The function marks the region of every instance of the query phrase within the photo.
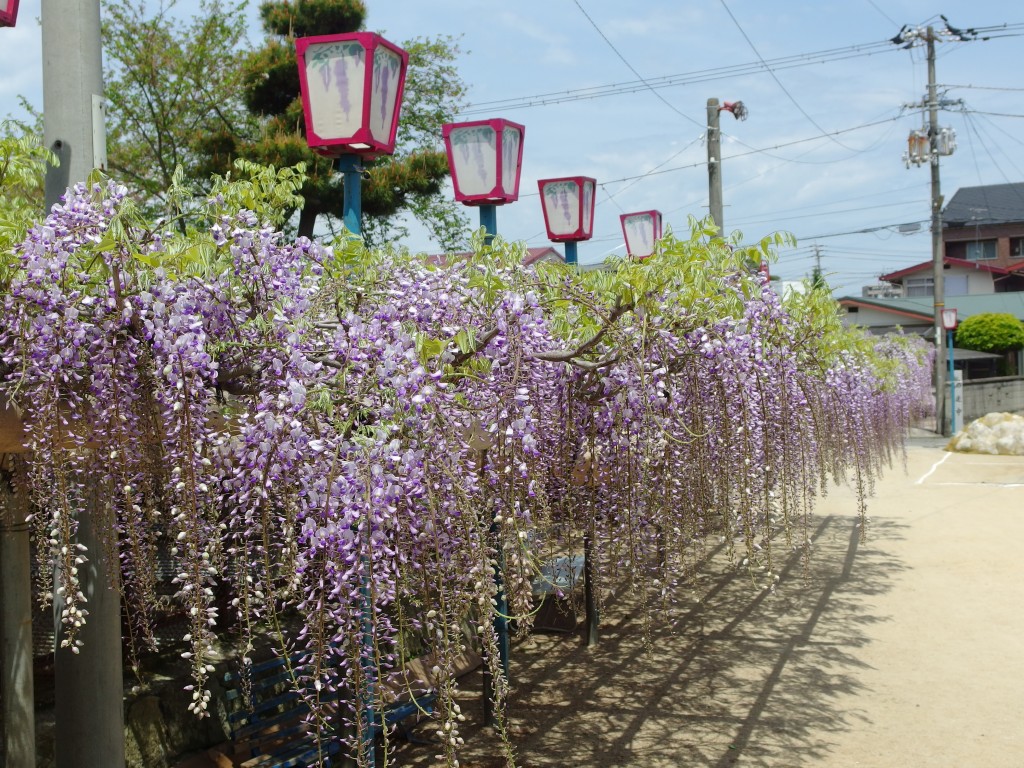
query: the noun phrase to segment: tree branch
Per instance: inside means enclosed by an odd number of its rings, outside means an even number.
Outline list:
[[[585,361],[577,360],[591,350],[600,342],[620,317],[635,308],[635,300],[624,304],[619,297],[602,326],[595,335],[580,345],[574,350],[554,350],[537,353],[530,356],[536,359],[551,362],[572,362],[578,365]],[[603,367],[607,362],[602,364],[598,363],[593,363],[579,366],[586,368],[590,366]]]

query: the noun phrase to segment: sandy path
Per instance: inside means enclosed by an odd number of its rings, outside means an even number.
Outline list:
[[[995,768],[1024,765],[1024,680],[1024,563],[1017,548],[1024,539],[1024,457],[985,457],[944,454],[933,439],[909,447],[907,472],[892,470],[878,485],[867,542],[859,540],[853,493],[840,487],[821,503],[812,525],[817,550],[806,574],[794,557],[775,596],[755,590],[723,562],[714,561],[705,579],[706,601],[683,600],[667,617],[677,624],[676,633],[655,629],[651,652],[645,652],[642,625],[624,594],[606,606],[600,646],[587,650],[567,635],[539,635],[513,647],[513,713],[520,766],[868,766],[980,766]],[[463,764],[471,768],[500,766],[493,735],[479,727],[480,704],[469,690],[462,706],[471,718]],[[398,765],[432,765],[431,746],[399,745]]]

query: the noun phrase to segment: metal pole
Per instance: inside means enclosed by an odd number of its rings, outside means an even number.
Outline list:
[[[941,195],[938,147],[938,104],[936,90],[935,39],[933,28],[929,26],[926,33],[928,72],[928,93],[930,162],[931,172],[931,215],[934,298],[934,323],[936,355],[935,376],[936,431],[941,434],[948,434],[944,399],[946,369],[945,348],[941,341],[943,328],[942,313],[944,306],[944,282],[941,208],[943,200]]]
[[[78,541],[87,547],[88,562],[79,568],[79,577],[89,613],[87,621],[78,632],[82,644],[79,655],[60,645],[66,633],[59,617],[64,603],[56,596],[54,602],[55,640],[55,703],[56,731],[55,747],[57,768],[116,768],[125,766],[124,706],[120,591],[118,586],[119,566],[116,555],[104,543],[105,538],[111,536],[116,523],[112,508],[102,502],[98,488],[85,489],[79,516]]]
[[[113,532],[115,523],[112,509],[103,504],[92,489],[85,489],[79,525],[79,541],[88,548],[89,563],[80,569],[81,588],[88,602],[89,616],[79,635],[84,644],[79,655],[59,646],[65,634],[59,618],[65,605],[58,594],[54,600],[55,640],[56,768],[116,768],[125,764],[120,593],[118,589],[119,564],[103,544],[101,532]],[[85,181],[94,168],[105,168],[106,158],[99,0],[41,0],[43,63],[44,141],[64,162],[57,173],[46,173],[45,197],[48,205],[57,202],[69,184]]]
[[[565,263],[568,265],[578,265],[578,257],[577,242],[573,241],[567,241],[564,243],[565,247]]]
[[[484,228],[486,235],[486,241],[489,245],[497,233],[497,218],[496,216],[497,206],[486,204],[479,206],[479,216],[481,228]]]
[[[30,554],[29,527],[27,521],[27,497],[16,480],[14,462],[21,459],[8,455],[8,469],[0,469],[0,611],[0,665],[0,694],[6,768],[36,768],[34,705]]]
[[[954,330],[950,328],[947,332],[948,338],[948,367],[950,391],[951,395],[949,408],[950,434],[954,434],[957,430],[956,418],[955,391],[954,358]]]
[[[346,228],[352,233],[358,235],[362,234],[361,209],[361,185],[363,169],[360,156],[353,154],[340,155],[337,161],[337,168],[343,175],[343,191],[344,195],[343,206],[343,221]]]
[[[45,196],[47,208],[56,203],[69,185],[86,180],[91,171],[106,166],[106,138],[105,134],[99,0],[42,0],[41,14],[43,59],[42,64],[44,109],[44,141],[61,159],[61,165],[56,173],[47,173]]]
[[[599,614],[597,606],[596,593],[594,579],[594,568],[592,546],[593,527],[584,537],[584,588],[586,623],[583,645],[591,648],[598,644],[599,636]]]
[[[712,98],[707,100],[707,155],[709,186],[709,206],[710,214],[719,231],[720,236],[724,235],[720,135],[720,111],[718,99]]]
[[[492,625],[497,636],[498,658],[503,677],[508,680],[509,672],[510,644],[508,622],[508,604],[503,585],[503,574],[504,562],[500,542],[500,525],[494,520],[493,511],[489,532],[496,549],[496,556],[493,571],[493,577],[496,588],[496,597],[495,614]],[[498,720],[493,704],[494,694],[494,682],[492,678],[489,660],[483,667],[483,697],[485,726],[496,727]],[[485,470],[488,450],[482,450],[480,456],[479,473],[482,487],[486,487],[486,479]]]

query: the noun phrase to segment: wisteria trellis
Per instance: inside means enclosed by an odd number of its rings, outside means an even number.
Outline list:
[[[245,211],[214,224],[207,238],[217,257],[202,275],[176,269],[170,246],[178,236],[129,227],[119,220],[123,188],[80,185],[18,248],[21,268],[4,300],[0,336],[7,394],[25,410],[39,557],[60,560],[60,584],[42,584],[43,595],[62,590],[69,644],[86,613],[75,570],[89,557],[74,536],[86,484],[100,478],[118,520],[107,541],[120,553],[133,633],[145,639],[154,592],[153,552],[161,540],[173,542],[178,598],[188,607],[196,714],[208,712],[211,644],[219,623],[213,589],[229,585],[244,637],[280,632],[284,613],[301,617],[301,631],[280,644],[307,650],[324,676],[299,681],[318,714],[322,687],[344,687],[351,702],[380,693],[376,682],[401,669],[411,643],[434,654],[442,695],[436,721],[447,763],[457,765],[461,714],[454,700],[456,658],[470,643],[481,649],[505,696],[496,659],[494,562],[501,561],[509,606],[527,632],[535,565],[553,552],[576,552],[587,535],[599,585],[615,580],[662,584],[665,598],[700,565],[706,542],[723,538],[766,589],[775,582],[775,551],[807,548],[807,516],[832,477],[850,477],[864,497],[927,399],[929,360],[923,346],[893,338],[876,345],[842,331],[834,317],[805,305],[785,307],[767,281],[740,268],[748,256],[705,241],[697,228],[688,240],[666,239],[656,258],[592,277],[559,268],[523,269],[515,247],[438,269],[423,258],[350,249],[336,253],[303,239],[292,243]]]

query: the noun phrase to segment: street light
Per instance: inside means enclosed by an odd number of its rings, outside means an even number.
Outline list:
[[[941,309],[941,317],[942,327],[947,331],[948,349],[948,368],[951,400],[950,401],[950,434],[955,434],[957,430],[956,415],[954,369],[954,349],[953,342],[954,332],[957,326],[957,308],[946,308]]]
[[[19,4],[19,0],[0,0],[0,27],[14,27],[16,23]]]
[[[406,52],[374,33],[365,32],[306,37],[295,39],[307,141],[311,149],[324,156],[337,158],[338,169],[344,174],[344,224],[352,233],[361,234],[361,183],[362,161],[393,153],[408,59]]]
[[[588,177],[574,176],[540,180],[538,182],[546,228],[549,240],[565,243],[565,263],[574,265],[578,263],[577,242],[592,238],[593,226],[596,179]]]
[[[662,236],[662,215],[657,209],[620,215],[620,219],[628,255],[638,260],[645,259],[654,253],[656,243]]]
[[[521,125],[501,118],[490,119],[443,125],[442,129],[456,200],[468,206],[479,207],[481,225],[489,237],[496,235],[496,207],[518,200],[525,127]]]

